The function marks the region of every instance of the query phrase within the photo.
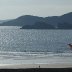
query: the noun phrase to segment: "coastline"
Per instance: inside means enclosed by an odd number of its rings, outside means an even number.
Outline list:
[[[67,63],[60,64],[56,63],[58,64],[14,64],[16,65],[12,64],[6,64],[0,65],[0,69],[24,69],[37,68],[72,68],[72,64],[65,64]]]

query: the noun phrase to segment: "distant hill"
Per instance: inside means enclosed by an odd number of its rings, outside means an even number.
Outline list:
[[[62,23],[58,24],[58,29],[72,29],[72,24],[68,23]]]
[[[38,28],[39,27],[42,28],[42,26],[44,26],[43,28],[45,29],[46,28],[47,29],[48,26],[48,30],[49,28],[53,28],[53,29],[72,29],[72,12],[60,16],[51,16],[51,17],[45,17],[45,18],[44,17],[32,16],[31,15],[24,15],[24,16],[22,16],[15,19],[11,20],[10,21],[4,22],[0,26],[22,26],[22,28]],[[42,24],[43,22],[44,24]],[[38,26],[38,25],[40,25]],[[41,26],[41,25],[43,25]],[[40,24],[39,23],[40,23]],[[36,26],[36,27],[35,27]]]
[[[61,16],[60,15],[59,22],[60,23],[68,23],[72,24],[72,12],[65,14]]]
[[[5,23],[3,22],[11,21],[9,20],[0,20],[0,24]]]
[[[54,29],[54,26],[46,23],[44,22],[37,22],[33,25],[26,25],[21,28],[22,29]]]
[[[58,25],[58,29],[72,29],[72,12],[65,14],[61,16],[60,15],[59,21],[57,27]]]
[[[6,22],[5,22],[1,25],[6,26],[21,26],[28,25],[32,25],[36,22],[41,21],[43,21],[43,18],[41,17],[34,16],[28,15],[24,15],[26,16],[22,16],[10,21]]]

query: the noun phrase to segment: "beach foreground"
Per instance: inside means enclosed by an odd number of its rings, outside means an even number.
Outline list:
[[[72,72],[72,65],[70,64],[24,64],[20,65],[0,65],[0,72]]]
[[[22,69],[35,68],[72,68],[72,64],[14,64],[16,65],[12,64],[2,64],[1,66],[0,64],[0,69]]]

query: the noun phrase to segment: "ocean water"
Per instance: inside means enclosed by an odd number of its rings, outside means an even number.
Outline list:
[[[0,64],[35,64],[39,63],[44,64],[59,63],[72,63],[72,51],[68,45],[70,43],[72,43],[72,30],[42,30],[30,29],[26,30],[28,29],[20,29],[20,27],[16,27],[10,26],[12,27],[8,26],[10,27],[6,26],[1,26],[0,29]]]

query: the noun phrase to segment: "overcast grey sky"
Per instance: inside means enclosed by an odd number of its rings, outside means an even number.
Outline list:
[[[18,17],[22,15],[34,15],[37,16],[35,15],[39,16],[44,17],[48,16],[61,15],[65,13],[72,12],[72,0],[0,0],[0,19],[10,19]]]

